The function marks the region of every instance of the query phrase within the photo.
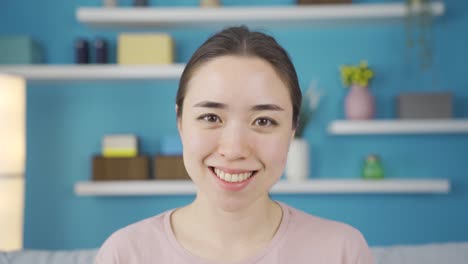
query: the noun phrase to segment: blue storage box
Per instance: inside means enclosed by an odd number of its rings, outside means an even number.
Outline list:
[[[26,36],[0,36],[0,64],[33,64],[42,62],[42,56],[41,51],[39,47],[30,37]]]

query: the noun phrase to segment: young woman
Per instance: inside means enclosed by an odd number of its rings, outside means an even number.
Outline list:
[[[304,263],[335,264],[370,264],[375,263],[366,242],[360,232],[349,225],[313,216],[271,199],[268,193],[283,173],[290,142],[294,137],[301,101],[301,94],[295,69],[286,51],[271,37],[259,32],[252,32],[245,27],[234,27],[223,30],[211,37],[193,54],[182,75],[176,100],[176,111],[178,128],[183,145],[183,156],[186,169],[198,189],[195,200],[187,206],[171,210],[131,225],[116,232],[103,244],[96,258],[97,264],[118,263],[185,263],[189,264],[216,263],[236,263],[240,264],[261,263],[269,264],[282,263],[300,264]]]

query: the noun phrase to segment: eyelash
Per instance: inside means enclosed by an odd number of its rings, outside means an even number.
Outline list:
[[[269,122],[269,125],[263,126],[261,127],[265,127],[276,126],[279,124],[276,121],[270,118],[264,117],[261,117],[257,118],[254,122],[254,123],[258,123],[258,121],[263,120]]]
[[[202,120],[210,123],[214,123],[213,122],[208,120],[208,118],[213,118],[213,117],[217,119],[219,122],[220,120],[220,119],[217,115],[210,113],[206,114],[204,114],[197,118],[197,120]]]
[[[210,113],[206,114],[204,114],[197,118],[197,120],[202,120],[207,122],[212,123],[220,122],[220,118],[217,115]],[[276,126],[278,125],[278,122],[270,118],[264,117],[260,117],[256,119],[255,119],[254,123],[257,124],[260,120],[269,122],[269,124],[261,127],[265,127]],[[216,120],[215,122],[211,121],[208,120],[212,118],[215,118]]]

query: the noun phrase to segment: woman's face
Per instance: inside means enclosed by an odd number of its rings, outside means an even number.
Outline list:
[[[189,175],[198,187],[199,195],[229,211],[245,207],[260,198],[266,198],[269,190],[282,174],[286,161],[289,145],[294,135],[292,127],[292,105],[288,89],[270,65],[262,59],[236,56],[223,56],[211,60],[196,70],[188,84],[187,91],[183,104],[183,112],[178,122],[178,126],[183,145],[184,163]]]

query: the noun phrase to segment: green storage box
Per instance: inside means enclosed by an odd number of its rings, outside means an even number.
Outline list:
[[[26,36],[0,36],[0,64],[33,64],[42,62],[42,56],[40,48],[30,37]]]

